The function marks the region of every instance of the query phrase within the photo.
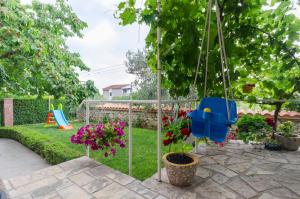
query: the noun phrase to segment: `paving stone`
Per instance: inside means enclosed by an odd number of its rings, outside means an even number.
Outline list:
[[[113,183],[111,184],[99,191],[94,193],[93,196],[97,198],[98,199],[136,199],[143,199],[143,197],[139,195],[134,192],[129,190],[122,186],[116,183]]]
[[[244,153],[243,155],[245,156],[254,158],[259,159],[264,159],[264,157],[262,156],[251,153]]]
[[[200,195],[199,194],[194,192],[188,192],[190,191],[186,192],[181,196],[180,196],[177,198],[175,199],[196,199],[200,198]]]
[[[52,184],[47,185],[40,188],[34,190],[31,194],[34,198],[43,198],[50,193],[56,193],[56,191],[60,190],[66,187],[73,185],[73,184],[70,180],[66,179],[62,180],[59,180],[56,182]],[[51,194],[49,197],[46,198],[51,198]]]
[[[19,187],[35,181],[40,180],[44,178],[45,178],[45,176],[39,173],[35,173],[31,175],[23,175],[25,176],[16,177],[12,179],[9,180],[10,184],[15,188],[18,188]]]
[[[266,192],[267,193],[271,195],[272,196],[274,197],[272,198],[291,198],[296,199],[300,197],[298,196],[297,195],[293,193],[289,190],[285,188],[275,188],[277,189],[273,189]]]
[[[240,179],[239,178],[235,178],[235,179],[231,181],[226,183],[227,186],[241,195],[246,198],[250,198],[256,196],[257,194],[255,190],[254,190],[248,185]]]
[[[161,195],[160,195],[155,198],[156,199],[167,199],[167,198]]]
[[[126,185],[134,181],[135,179],[132,177],[117,171],[113,171],[115,172],[106,173],[105,176],[123,185]]]
[[[277,158],[269,157],[265,160],[272,162],[283,163],[288,163],[288,161],[287,160],[282,158]]]
[[[236,164],[245,163],[249,163],[249,159],[245,159],[238,157],[232,157],[225,163],[229,165],[232,164]]]
[[[238,173],[242,173],[246,171],[251,167],[251,163],[245,162],[247,163],[243,163],[228,165],[227,168],[234,171]]]
[[[284,165],[283,164],[282,168],[289,169],[289,170],[293,170],[300,171],[300,165],[288,164]]]
[[[108,167],[104,165],[100,165],[102,166],[98,166],[94,168],[90,169],[87,171],[85,172],[87,173],[91,176],[95,177],[95,178],[99,177],[103,177],[106,173],[110,173],[115,171],[113,169]]]
[[[257,198],[260,199],[280,199],[282,198],[275,197],[268,193],[263,193],[262,195]]]
[[[69,179],[78,185],[81,186],[85,185],[93,181],[94,179],[94,178],[85,173],[82,172],[82,173],[77,174],[69,177]]]
[[[277,187],[281,187],[282,186],[271,178],[267,176],[261,175],[256,175],[254,176],[241,176],[242,179],[246,182],[253,188],[257,191],[262,192],[260,191],[265,191],[265,190]]]
[[[0,189],[4,190],[4,189],[8,191],[14,188],[12,186],[11,183],[7,180],[2,180],[2,182],[0,178],[1,185]]]
[[[260,164],[256,164],[249,169],[246,173],[246,175],[265,175],[277,173],[277,168],[278,168],[280,164],[278,163],[268,163],[266,164],[262,163]]]
[[[30,194],[26,194],[18,197],[12,198],[15,199],[33,199],[31,195]]]
[[[142,184],[140,181],[135,181],[126,186],[128,188],[131,190],[136,192],[144,197],[148,199],[152,199],[156,197],[157,195],[158,197],[158,193],[156,193],[152,191],[144,186]]]
[[[100,190],[101,189],[111,184],[112,182],[111,180],[105,177],[98,177],[98,178],[83,186],[82,188],[88,192],[91,193],[93,193]]]
[[[15,197],[28,193],[32,192],[40,188],[47,186],[51,186],[59,181],[54,177],[49,177],[41,180],[35,181],[34,182],[17,188],[18,189],[14,189],[8,192],[10,197]]]
[[[172,185],[167,182],[164,181],[160,182],[159,182],[155,179],[151,178],[142,182],[143,185],[148,188],[152,190],[153,191],[157,192],[159,194],[171,199],[180,197],[181,196],[187,191],[183,189]]]
[[[218,173],[213,176],[212,177],[213,180],[219,184],[222,184],[228,181],[229,178],[221,174]]]
[[[69,168],[69,169],[64,171],[57,174],[55,174],[55,178],[56,177],[59,179],[64,179],[70,176],[71,176],[87,171],[91,169],[90,167],[86,167],[80,168],[81,167],[78,167],[74,168]]]
[[[87,167],[92,168],[96,167],[100,165],[102,165],[101,164],[85,156],[78,158],[58,165],[63,169],[66,170],[73,169],[71,170],[78,169],[82,169]]]
[[[56,165],[54,166],[48,167],[40,170],[36,172],[36,173],[40,174],[44,176],[51,176],[64,171],[62,168]]]
[[[234,176],[238,175],[238,174],[232,171],[221,165],[210,165],[208,166],[204,166],[205,168],[221,173],[226,176],[230,178],[230,177],[234,177]]]
[[[33,196],[34,199],[53,199],[58,198],[56,199],[61,198],[57,192],[55,191],[52,192],[47,192],[41,195],[37,196]]]
[[[299,199],[300,197],[300,183],[296,183],[294,184],[290,183],[286,183],[282,185],[284,185],[284,186],[290,190],[291,190],[295,193],[299,195]]]
[[[212,172],[211,171],[200,166],[198,166],[196,172],[196,176],[198,176],[202,178],[206,178],[210,176]]]
[[[206,165],[217,164],[216,160],[212,159],[214,158],[208,157],[202,157],[200,160],[200,161],[199,165],[203,166],[201,165]]]
[[[197,186],[197,187],[193,190],[201,196],[197,198],[217,199],[234,199],[239,197],[233,192],[216,183],[210,179]]]
[[[93,197],[90,195],[82,189],[77,185],[73,185],[71,186],[70,186],[66,188],[59,190],[58,193],[63,199],[76,199],[74,198],[83,199],[89,199]]]
[[[213,159],[218,163],[222,165],[225,165],[226,160],[229,158],[227,155],[225,155],[221,154],[223,155],[219,155],[211,156],[212,160]]]

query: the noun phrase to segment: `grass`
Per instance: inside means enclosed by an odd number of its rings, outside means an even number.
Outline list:
[[[157,160],[156,162],[157,154],[156,152],[157,144],[156,145],[157,140],[156,131],[152,130],[137,128],[133,128],[133,167],[132,171],[134,177],[140,180],[143,180],[151,176],[156,172],[157,166]],[[45,136],[54,143],[60,143],[65,145],[79,152],[83,155],[85,155],[85,148],[81,145],[75,145],[70,143],[69,139],[72,134],[76,133],[77,129],[84,123],[73,123],[73,129],[64,131],[60,130],[55,127],[51,127],[45,128],[43,124],[23,125],[17,126],[18,129],[30,130],[37,133]],[[111,157],[105,158],[101,151],[91,151],[90,156],[91,158],[108,166],[124,173],[128,174],[128,146],[124,149],[117,148],[117,153],[115,157]],[[165,153],[169,151],[168,147],[162,147],[162,152]],[[177,145],[172,148],[179,151],[182,145]],[[126,134],[128,131],[126,128]]]

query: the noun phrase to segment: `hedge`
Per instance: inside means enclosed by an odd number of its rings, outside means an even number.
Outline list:
[[[45,159],[48,163],[53,165],[61,163],[70,160],[83,156],[80,152],[76,151],[61,143],[53,143],[47,136],[38,134],[38,132],[37,132],[19,127],[1,127],[0,130],[0,138],[9,138],[17,141],[38,154]]]
[[[14,125],[27,124],[44,123],[46,120],[48,109],[48,100],[46,99],[14,99],[13,103],[14,119]],[[71,107],[67,105],[67,103],[63,100],[52,100],[51,103],[54,104],[54,107],[57,108],[58,104],[61,103],[63,104],[63,110],[65,115],[67,119],[70,119],[75,118],[75,113],[73,112]]]
[[[3,100],[0,100],[0,126],[4,125],[3,124]]]

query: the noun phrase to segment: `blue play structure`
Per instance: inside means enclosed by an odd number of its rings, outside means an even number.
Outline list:
[[[226,99],[222,98],[211,97],[207,97],[202,99],[198,108],[187,115],[192,118],[192,133],[195,137],[200,138],[208,137],[210,139],[217,142],[224,142],[228,133],[230,125],[231,125],[237,122],[237,109],[235,101],[228,100],[228,106],[229,110],[227,111]],[[229,117],[227,116],[229,112]]]
[[[61,111],[63,110],[53,110],[51,111],[55,120],[57,124],[60,129],[72,129],[72,127],[66,119],[63,112]]]

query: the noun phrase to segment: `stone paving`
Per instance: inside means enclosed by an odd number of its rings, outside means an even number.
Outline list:
[[[292,152],[272,152],[265,150],[256,150],[247,145],[241,144],[228,144],[225,148],[209,147],[199,147],[198,152],[200,159],[200,164],[197,169],[193,184],[189,187],[180,188],[169,185],[164,168],[162,174],[162,182],[156,181],[156,175],[142,182],[135,179],[85,157],[80,158],[40,170],[28,175],[0,181],[0,190],[5,189],[9,197],[15,199],[61,199],[110,198],[114,199],[123,198],[133,199],[137,198],[158,199],[183,199],[206,198],[220,199],[227,198],[257,198],[261,199],[292,198],[300,198],[300,151]]]
[[[162,182],[157,182],[157,176],[155,175],[141,183],[146,187],[157,192],[167,198],[189,199],[204,198],[218,199],[235,198],[254,198],[265,199],[300,198],[300,151],[292,152],[283,151],[277,152],[273,152],[266,150],[253,149],[251,146],[238,143],[227,145],[223,148],[200,146],[197,153],[200,158],[200,163],[197,169],[193,184],[190,187],[180,188],[172,186],[168,182],[166,171],[163,168],[162,177]]]

